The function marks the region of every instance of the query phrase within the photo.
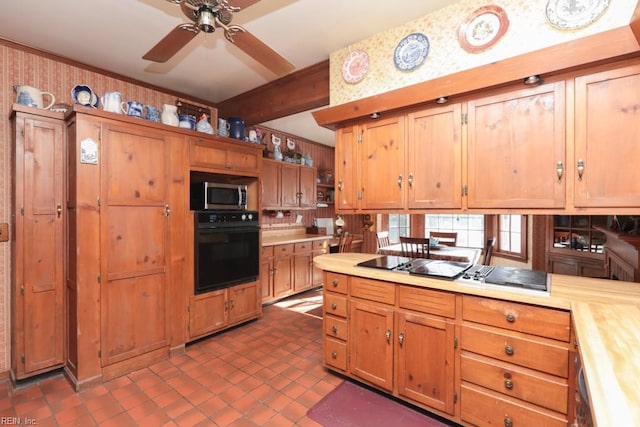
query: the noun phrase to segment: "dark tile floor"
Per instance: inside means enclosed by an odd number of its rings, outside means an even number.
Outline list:
[[[0,385],[0,424],[35,424],[39,426],[236,426],[319,426],[306,416],[307,410],[344,380],[322,368],[322,322],[320,318],[294,311],[297,307],[312,308],[320,293],[316,292],[304,295],[301,301],[288,301],[264,307],[262,318],[189,345],[184,354],[80,392],[76,393],[61,374],[39,379],[14,389],[8,380]]]

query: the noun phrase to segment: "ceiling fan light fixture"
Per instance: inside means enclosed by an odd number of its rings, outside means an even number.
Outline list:
[[[197,22],[198,26],[203,32],[208,33],[213,33],[215,30],[215,15],[213,11],[207,7],[203,5],[198,12],[198,18]]]

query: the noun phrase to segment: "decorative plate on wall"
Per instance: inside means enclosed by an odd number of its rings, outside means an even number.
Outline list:
[[[428,55],[430,46],[428,39],[424,34],[418,33],[412,33],[402,39],[397,46],[394,52],[394,62],[397,68],[403,71],[411,71],[420,66],[424,61]]]
[[[509,23],[506,13],[501,7],[493,5],[488,5],[475,10],[459,28],[458,35],[459,42],[462,48],[468,52],[473,53],[477,53],[485,50],[494,45],[507,31]]]
[[[358,83],[364,79],[369,69],[369,56],[364,50],[360,49],[348,53],[350,54],[345,59],[342,66],[342,75],[345,82],[352,84]]]
[[[546,7],[546,16],[548,21],[554,28],[562,30],[573,30],[585,27],[594,22],[604,14],[609,4],[609,0],[549,0]]]

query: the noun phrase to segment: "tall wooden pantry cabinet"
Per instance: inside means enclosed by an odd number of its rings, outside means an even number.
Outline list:
[[[61,367],[64,363],[64,248],[65,212],[64,208],[64,154],[66,143],[65,127],[62,114],[15,104],[11,115],[13,140],[11,157],[12,197],[12,256],[11,299],[12,327],[11,350],[11,377],[15,381]]]

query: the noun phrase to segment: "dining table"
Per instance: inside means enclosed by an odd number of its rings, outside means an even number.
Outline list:
[[[460,262],[464,262],[474,264],[478,264],[482,250],[483,249],[477,248],[441,245],[431,245],[429,251],[429,259],[453,261]],[[378,253],[386,255],[390,255],[403,256],[402,248],[400,243],[399,243],[379,248]]]

